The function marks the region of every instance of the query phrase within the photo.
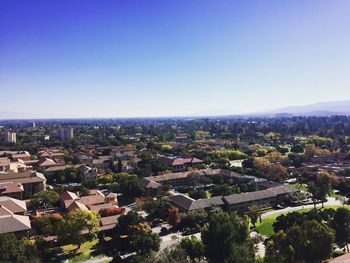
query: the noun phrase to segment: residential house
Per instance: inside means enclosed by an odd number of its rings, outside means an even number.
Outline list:
[[[50,167],[56,166],[57,164],[54,160],[47,158],[41,158],[38,163],[38,167],[43,170],[44,170]]]
[[[112,216],[103,217],[101,218],[100,227],[100,231],[106,231],[114,229],[117,224],[118,220],[118,218],[122,215],[114,215]]]
[[[27,207],[25,202],[17,199],[6,196],[0,196],[0,206],[4,206],[12,212],[16,214],[24,215],[27,211]]]
[[[27,210],[25,202],[13,198],[7,197],[0,197],[0,234],[10,233],[14,233],[18,237],[26,236],[31,228],[30,220],[28,216],[23,215]]]
[[[27,151],[18,151],[14,153],[11,153],[10,155],[12,160],[15,161],[21,160],[26,161],[32,160],[31,159],[31,154]]]
[[[9,157],[0,157],[0,172],[13,172],[15,173],[22,172],[26,171],[27,167],[23,160],[19,159],[16,161],[11,160]]]
[[[62,152],[58,149],[46,149],[38,152],[37,154],[39,158],[48,158],[54,160],[56,162],[64,162],[64,153]]]
[[[106,196],[98,190],[90,190],[89,195],[85,196],[80,196],[72,192],[66,191],[61,194],[60,199],[62,206],[70,212],[71,212],[77,209],[84,210],[89,210],[98,212],[102,209],[117,207],[118,203],[116,194],[111,194],[111,193]]]
[[[16,185],[21,184],[23,187],[22,199],[30,198],[36,193],[40,191],[46,190],[46,179],[44,175],[38,172],[28,171],[21,173],[0,173],[0,185],[4,183],[12,183]]]
[[[173,172],[182,172],[187,171],[188,168],[196,165],[203,164],[203,161],[197,158],[191,157],[193,158],[182,158],[171,156],[161,156],[156,160],[161,163],[167,165],[171,168]]]
[[[23,199],[23,195],[24,189],[23,185],[20,183],[6,182],[2,182],[4,183],[0,183],[0,196],[5,196],[15,198],[21,200]]]
[[[85,165],[81,165],[78,169],[79,176],[82,180],[83,181],[89,181],[94,180],[96,179],[98,175],[98,171],[97,168],[90,168],[90,167]]]
[[[10,170],[10,167],[11,161],[9,157],[0,157],[0,171],[2,172],[6,172]]]
[[[96,168],[100,171],[101,170],[106,170],[111,169],[114,164],[112,160],[112,157],[108,156],[99,156],[98,159],[94,159],[92,163],[92,167],[95,168]]]

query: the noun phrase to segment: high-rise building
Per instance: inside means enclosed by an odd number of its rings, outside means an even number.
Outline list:
[[[73,132],[73,128],[61,128],[60,133],[60,138],[61,140],[65,140],[72,139],[74,136]]]
[[[12,131],[8,130],[6,132],[5,130],[4,137],[4,142],[7,143],[16,143],[16,133]]]

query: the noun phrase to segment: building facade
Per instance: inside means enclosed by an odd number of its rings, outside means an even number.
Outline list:
[[[4,142],[7,143],[16,143],[17,139],[16,141],[16,133],[12,131],[8,130],[9,131],[5,131],[4,136]]]
[[[73,139],[74,135],[74,131],[73,128],[61,128],[60,133],[60,139],[62,140],[66,140]]]

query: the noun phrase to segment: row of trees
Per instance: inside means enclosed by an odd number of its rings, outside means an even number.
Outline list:
[[[11,262],[26,263],[31,262],[33,263],[40,262],[40,255],[37,251],[35,245],[26,238],[21,238],[23,239],[18,240],[14,234],[11,233],[7,234],[0,234],[0,262]]]
[[[151,233],[148,225],[137,213],[131,212],[120,217],[114,233],[114,248],[119,258],[121,250],[124,253],[131,253],[135,252],[139,255],[133,257],[132,262],[200,262],[204,257],[208,263],[227,262],[251,263],[255,262],[255,257],[254,242],[249,236],[249,219],[240,217],[236,214],[229,214],[221,211],[217,211],[209,216],[209,220],[202,229],[201,234],[201,240],[194,237],[184,238],[177,246],[170,248],[157,256],[153,253],[158,252],[160,239],[157,235]]]
[[[319,211],[315,210],[304,213],[293,212],[286,215],[282,215],[278,217],[273,225],[274,231],[277,233],[267,242],[266,256],[265,261],[268,263],[304,263],[302,262],[318,263],[329,258],[332,252],[334,242],[341,248],[345,246],[349,252],[348,244],[350,241],[350,213],[348,209],[344,208],[338,208],[337,210],[331,209],[327,209]]]
[[[73,244],[79,247],[86,241],[96,238],[99,230],[100,220],[99,216],[94,212],[78,210],[70,213],[63,217],[59,214],[53,214],[49,216],[45,216],[37,218],[32,220],[32,227],[35,235],[50,236],[57,236],[57,240],[59,244],[63,245],[68,244]]]

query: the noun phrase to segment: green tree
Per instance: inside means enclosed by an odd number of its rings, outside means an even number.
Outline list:
[[[194,199],[202,199],[207,197],[206,192],[202,189],[197,189],[199,190],[194,190],[189,192],[189,196]]]
[[[78,210],[74,212],[69,214],[68,214],[67,218],[59,223],[58,228],[58,239],[60,243],[65,244],[76,244],[80,249],[81,244],[86,241],[91,240],[97,237],[97,234],[99,230],[100,220],[99,216],[94,212]],[[83,234],[83,230],[88,232]]]
[[[126,250],[130,253],[136,252],[138,254],[142,254],[142,255],[151,253],[153,251],[158,251],[160,246],[160,239],[157,234],[153,233],[148,223],[143,220],[138,214],[130,211],[127,215],[120,217],[118,221],[118,225],[121,223],[123,226],[117,226],[117,240],[121,238],[121,235],[127,235],[126,243]]]
[[[139,216],[137,212],[133,211],[129,211],[127,214],[123,215],[121,215],[118,219],[118,223],[116,226],[116,234],[119,235],[127,235],[131,226],[134,226],[144,221],[142,217]]]
[[[350,241],[350,213],[348,209],[342,208],[338,208],[334,216],[332,223],[332,227],[335,231],[335,240],[339,246],[343,247],[345,245],[349,254],[349,249],[348,244]]]
[[[197,225],[203,225],[207,220],[208,216],[206,211],[202,209],[197,209],[199,210],[190,211],[189,213],[185,214],[181,214],[180,218],[180,222],[179,227],[181,228],[185,228],[187,227],[192,228],[196,226]]]
[[[308,189],[312,196],[315,208],[317,202],[320,201],[322,202],[322,208],[324,205],[324,201],[326,201],[327,194],[329,194],[331,190],[331,181],[330,177],[327,173],[323,173],[323,174],[318,175],[314,183],[313,181],[308,184]]]
[[[36,262],[41,262],[37,254],[35,246],[26,238],[22,238],[21,240],[17,240],[14,234],[11,233],[7,234],[0,234],[0,262],[8,263],[13,262],[23,263]]]
[[[261,220],[261,212],[258,206],[254,205],[248,208],[248,215],[254,227],[258,220],[262,221]]]
[[[211,216],[207,227],[203,229],[201,234],[203,243],[205,247],[205,254],[209,263],[224,262],[235,257],[235,253],[234,250],[241,249],[247,251],[247,258],[240,257],[237,262],[255,262],[255,255],[254,248],[249,241],[250,241],[248,234],[248,225],[247,221],[240,218],[236,215],[232,214],[230,215],[223,212],[218,212]]]
[[[306,243],[306,260],[309,262],[321,262],[321,261],[329,258],[331,254],[332,250],[332,244],[334,240],[334,232],[331,228],[324,224],[313,220],[311,221],[307,221],[302,225],[303,231],[305,235],[305,240],[309,240]],[[298,239],[297,235],[294,239]]]
[[[120,175],[116,177],[119,184],[119,191],[125,196],[129,198],[133,198],[138,197],[144,195],[145,191],[145,190],[140,180],[137,176],[133,175],[129,175],[128,174],[124,175]]]
[[[291,147],[291,152],[296,153],[303,153],[304,151],[304,146],[300,144],[296,144]]]
[[[189,237],[191,238],[186,238],[182,239],[180,245],[182,249],[184,249],[191,260],[192,262],[196,262],[196,260],[200,261],[204,256],[204,246],[201,240],[198,239],[194,236]]]
[[[266,253],[266,262],[269,263],[304,263],[303,262],[318,263],[330,257],[332,250],[332,244],[334,240],[334,233],[332,229],[323,223],[314,220],[310,221],[306,221],[301,225],[294,225],[286,230],[285,232],[282,230],[272,237],[267,246]]]
[[[150,200],[144,203],[143,205],[143,209],[152,217],[156,218],[160,218],[164,220],[167,220],[168,218],[169,210],[172,206],[171,204],[168,200],[164,198],[159,198],[161,199],[154,200]]]
[[[145,254],[149,253],[153,251],[158,251],[160,246],[160,238],[157,234],[153,233],[150,231],[145,231],[139,230],[137,231],[131,231],[133,232],[128,235],[128,238],[131,250],[130,252],[135,252],[138,254]]]
[[[273,236],[271,240],[269,240],[266,247],[265,260],[266,263],[290,263],[294,262],[293,252],[294,252],[293,248],[288,242],[287,234],[282,230],[281,230]]]
[[[41,191],[37,193],[34,194],[33,201],[36,206],[42,205],[43,206],[46,208],[46,207],[51,206],[59,201],[59,196],[57,192],[51,190],[47,190],[45,191]]]
[[[212,196],[222,196],[231,195],[234,191],[229,185],[225,184],[221,185],[216,185],[212,188],[211,193]]]

